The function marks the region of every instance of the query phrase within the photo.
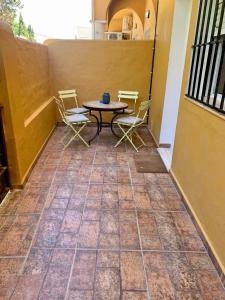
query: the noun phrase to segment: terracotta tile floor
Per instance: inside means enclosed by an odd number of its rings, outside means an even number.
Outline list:
[[[60,126],[54,133],[33,171],[24,190],[15,193],[10,201],[0,208],[0,299],[57,299],[102,300],[189,299],[220,300],[225,299],[224,291],[219,278],[192,223],[168,174],[140,174],[136,172],[133,158],[135,153],[129,145],[124,144],[115,150],[113,146],[116,141],[109,130],[105,129],[97,141],[88,149],[78,142],[73,143],[66,151],[62,151],[62,147],[59,142],[64,129]],[[154,144],[146,129],[142,129],[142,135],[149,145],[140,151],[140,156],[144,152],[156,151]],[[88,128],[90,133],[95,128]]]

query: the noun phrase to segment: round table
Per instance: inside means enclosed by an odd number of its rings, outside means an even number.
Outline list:
[[[125,109],[128,107],[128,104],[122,102],[116,101],[118,102],[112,101],[108,104],[104,104],[99,101],[101,100],[93,100],[95,101],[91,101],[85,102],[83,103],[83,107],[87,108],[89,111],[89,115],[95,118],[97,122],[97,131],[94,137],[90,140],[89,139],[89,143],[95,139],[98,136],[102,129],[102,127],[108,127],[110,126],[112,132],[115,136],[119,137],[114,131],[113,126],[113,122],[116,117],[120,114],[123,114]],[[115,112],[115,113],[110,123],[103,122],[102,119],[102,112],[111,112]],[[92,114],[92,111],[96,111],[99,112],[99,119],[96,115]]]

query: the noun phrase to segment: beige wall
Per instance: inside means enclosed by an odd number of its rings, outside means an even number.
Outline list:
[[[156,39],[156,49],[155,58],[153,79],[152,92],[151,121],[151,131],[153,135],[156,142],[159,143],[160,131],[161,127],[164,102],[168,69],[169,58],[171,41],[173,20],[174,10],[174,0],[169,1],[160,0],[159,2],[158,15]]]
[[[172,168],[173,174],[181,188],[186,199],[206,237],[219,261],[224,272],[225,270],[225,163],[224,159],[225,147],[225,119],[217,116],[198,106],[187,100],[184,96],[187,85],[189,67],[190,67],[191,42],[193,41],[195,26],[197,15],[197,0],[193,1],[193,7],[191,24],[187,52],[182,88],[180,108],[178,120]]]
[[[133,15],[133,21],[132,38],[134,40],[143,40],[144,38],[143,24],[142,23],[139,17],[135,12]],[[136,28],[134,27],[137,26]]]
[[[146,4],[145,11],[150,10],[150,18],[145,18],[144,25],[144,39],[149,39],[154,40],[155,34],[156,15],[156,13],[155,6],[152,0],[146,0]]]
[[[150,79],[151,54],[152,42],[148,41],[70,41],[50,40],[46,42],[49,49],[50,63],[52,74],[52,80],[54,88],[54,92],[56,95],[58,90],[76,88],[78,93],[80,104],[85,101],[96,99],[101,99],[103,92],[106,91],[110,92],[112,99],[117,99],[117,94],[118,90],[136,90],[140,92],[140,100],[148,99]]]
[[[54,127],[56,122],[55,111],[55,106],[49,101],[50,97],[49,80],[48,50],[47,47],[42,45],[28,42],[29,41],[15,39],[10,29],[0,23],[0,42],[1,64],[2,65],[1,76],[3,89],[0,89],[0,95],[1,103],[4,108],[4,122],[6,137],[6,143],[9,161],[9,167],[11,182],[14,186],[22,184],[37,155],[49,134]]]

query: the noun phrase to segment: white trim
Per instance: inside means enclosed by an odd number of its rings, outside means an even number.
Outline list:
[[[37,116],[39,116],[40,113],[54,100],[54,97],[51,97],[50,99],[46,101],[33,112],[24,122],[24,127],[26,127],[30,125]]]
[[[157,150],[165,165],[168,171],[170,171],[172,163],[172,157],[171,153],[170,148],[157,148]]]
[[[186,48],[188,37],[188,33],[191,13],[192,1],[188,0],[176,0],[175,4],[173,24],[172,32],[170,53],[165,95],[164,102],[161,127],[160,133],[159,144],[171,144],[172,148],[174,144],[176,128],[179,106],[183,76],[184,64],[185,64]]]

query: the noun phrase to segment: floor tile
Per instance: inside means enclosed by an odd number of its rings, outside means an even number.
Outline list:
[[[176,227],[173,217],[171,213],[156,213],[155,216],[157,227],[160,237],[161,242],[164,250],[184,250],[184,246],[182,237],[179,233]]]
[[[138,215],[138,223],[140,231],[140,236],[143,250],[158,250],[162,249],[161,237],[159,234],[154,214],[147,212],[138,212],[137,217]]]
[[[80,228],[78,240],[78,247],[81,248],[97,248],[98,244],[99,230],[99,222],[97,221],[83,221]]]
[[[104,178],[105,168],[101,166],[96,166],[92,171],[90,179],[91,184],[92,183],[103,183]]]
[[[23,275],[19,276],[17,284],[12,296],[11,299],[15,300],[22,299],[32,300],[33,299],[38,299],[38,297],[44,278],[42,275],[32,275],[28,274],[30,275]]]
[[[75,251],[71,250],[64,250],[54,249],[50,265],[46,276],[45,277],[41,290],[40,289],[39,299],[64,299],[66,292],[67,285],[70,273],[71,265]]]
[[[50,249],[46,249],[32,248],[27,259],[24,267],[23,274],[28,274],[32,275],[45,274],[47,271],[51,260],[52,254],[52,250]]]
[[[112,210],[110,211],[102,211],[100,227],[100,229],[102,233],[113,234],[118,234],[119,232],[119,214],[117,209],[117,211]]]
[[[24,258],[0,258],[0,264],[1,276],[3,276],[19,274],[19,272],[21,268],[24,261]]]
[[[98,247],[101,249],[110,249],[108,250],[119,249],[120,247],[120,241],[119,234],[104,233],[100,233],[99,238],[99,242]]]
[[[205,254],[201,254],[178,252],[167,252],[169,253],[161,252],[144,252],[144,264],[148,280],[148,285],[152,299],[157,299],[161,297],[174,299],[176,296],[179,299],[209,299],[210,294],[213,300],[223,295],[224,291],[221,284],[218,274],[212,268],[212,266],[209,262]],[[200,263],[196,266],[193,264],[197,259],[199,255]]]
[[[80,290],[88,290],[93,291],[94,289],[94,280],[96,264],[97,255],[95,251],[77,251],[75,259],[75,264],[74,262],[72,277],[70,283],[69,290],[74,292]]]
[[[82,213],[80,211],[74,210],[67,210],[64,217],[60,231],[62,233],[78,233],[78,231],[80,227],[82,217]]]
[[[138,252],[122,252],[120,256],[121,264],[121,268],[122,288],[124,290],[144,290],[146,289],[146,285],[145,280],[144,271],[141,254]]]
[[[129,222],[120,222],[120,248],[123,249],[139,250],[140,249],[140,245],[138,231],[137,223]]]
[[[145,292],[135,292],[127,291],[123,291],[122,296],[122,300],[148,300],[147,293]]]
[[[73,291],[69,291],[68,299],[71,300],[92,300],[93,298],[93,291],[91,290],[92,291],[86,290],[77,290]]]
[[[97,300],[119,300],[120,298],[120,274],[119,269],[113,268],[97,268],[96,273],[95,280],[94,295],[94,299]]]
[[[51,220],[46,219],[41,221],[33,246],[42,248],[43,247],[55,247],[56,242],[59,234],[60,233],[61,223],[59,220],[55,219],[49,219]]]
[[[115,251],[99,251],[97,257],[97,267],[104,268],[119,268],[120,264],[120,257],[119,252]]]
[[[10,224],[7,225],[4,231],[1,235],[0,246],[0,256],[25,256],[31,244],[39,217],[39,215],[20,215],[10,220]]]
[[[20,276],[13,274],[15,275],[0,275],[0,299],[10,299],[16,287],[18,281],[18,277]]]

